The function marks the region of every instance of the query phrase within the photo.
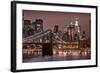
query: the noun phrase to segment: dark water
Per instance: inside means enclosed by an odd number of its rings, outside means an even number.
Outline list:
[[[39,56],[31,58],[27,58],[23,59],[24,64],[25,63],[30,62],[40,62],[53,61],[63,61],[76,60],[84,60],[91,59],[90,55],[78,55],[70,56],[72,55],[68,56]]]

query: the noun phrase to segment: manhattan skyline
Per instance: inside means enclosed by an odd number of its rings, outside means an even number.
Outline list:
[[[63,31],[64,30],[64,26],[66,25],[70,25],[70,23],[74,23],[73,24],[75,23],[75,18],[78,18],[79,25],[81,26],[81,31],[85,31],[86,32],[86,36],[89,37],[90,37],[90,31],[91,27],[90,29],[91,25],[90,23],[91,19],[90,21],[91,15],[90,13],[76,13],[72,12],[74,13],[70,12],[61,12],[47,11],[41,11],[27,10],[23,10],[23,15],[24,15],[23,19],[26,20],[31,20],[29,21],[34,22],[35,19],[42,19],[43,21],[43,30],[52,29],[53,29],[54,25],[58,25],[59,26],[59,30]]]

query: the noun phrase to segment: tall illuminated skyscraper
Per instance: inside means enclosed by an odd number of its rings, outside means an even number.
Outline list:
[[[81,38],[81,31],[78,19],[79,18],[75,18],[75,31],[78,36],[79,36],[79,41]]]

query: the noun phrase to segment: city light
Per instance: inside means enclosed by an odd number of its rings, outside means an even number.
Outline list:
[[[65,57],[65,59],[67,58],[72,59],[72,60],[76,58],[76,59],[79,58],[79,59],[84,58],[89,56],[90,59],[91,52],[90,45],[89,47],[90,43],[91,42],[87,42],[89,41],[86,37],[85,32],[83,32],[82,33],[81,28],[78,21],[80,19],[76,18],[75,19],[75,23],[71,22],[70,25],[65,25],[64,27],[64,31],[59,31],[59,27],[58,25],[54,25],[54,29],[43,30],[43,20],[41,19],[36,19],[35,22],[32,22],[32,25],[30,21],[24,20],[24,24],[23,31],[24,29],[23,35],[24,39],[23,37],[23,58],[31,58],[39,56],[41,57],[45,56],[60,57],[58,58],[63,57]],[[30,30],[31,29],[33,30]]]

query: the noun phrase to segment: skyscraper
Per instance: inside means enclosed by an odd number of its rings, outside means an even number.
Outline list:
[[[54,25],[54,30],[53,31],[54,33],[58,33],[59,30],[59,26],[58,25]]]
[[[37,32],[39,32],[43,31],[43,20],[41,19],[36,19],[35,24],[35,28]]]
[[[81,31],[79,23],[78,18],[75,18],[75,34],[77,34],[77,37],[80,41],[81,37]]]
[[[28,32],[30,28],[31,22],[30,20],[24,20],[23,25],[23,37],[25,37],[29,36]]]

